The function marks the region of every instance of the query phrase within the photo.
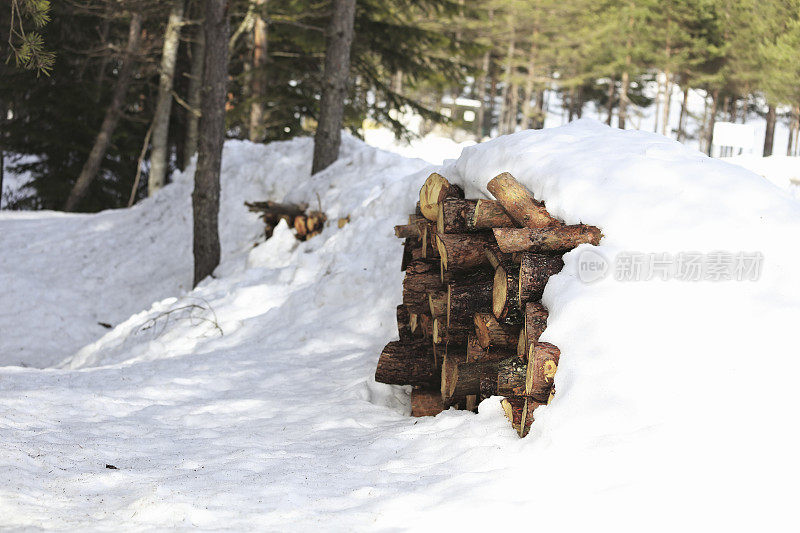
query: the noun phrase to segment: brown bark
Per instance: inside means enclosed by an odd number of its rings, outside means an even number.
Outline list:
[[[346,83],[350,74],[350,54],[353,37],[356,0],[333,0],[331,17],[326,33],[326,47],[319,120],[315,136],[312,175],[326,168],[338,159],[341,140],[341,131],[343,122],[344,106],[347,95]]]
[[[398,341],[392,341],[385,346],[380,356],[375,373],[375,380],[382,383],[402,385],[409,385],[429,387],[437,381],[438,373],[430,344],[424,341],[405,343]]]
[[[433,319],[433,334],[432,339],[434,344],[454,344],[463,345],[467,343],[469,335],[473,332],[469,326],[457,324],[446,325],[444,317],[437,317]]]
[[[439,254],[436,243],[436,224],[426,221],[423,223],[417,222],[420,231],[421,247],[421,254],[423,258],[438,258]]]
[[[430,315],[425,313],[417,314],[417,327],[419,330],[419,335],[427,339],[431,338],[433,333],[433,320]]]
[[[446,198],[439,206],[439,214],[437,218],[437,227],[438,233],[468,233],[481,231],[496,227],[513,227],[515,224],[497,201],[489,200],[467,200],[456,198]]]
[[[421,252],[419,245],[419,241],[415,239],[405,239],[403,242],[403,254],[401,262],[401,271],[406,271],[409,264],[416,260],[422,259]]]
[[[403,239],[420,239],[421,235],[420,234],[419,227],[415,224],[410,223],[405,225],[398,225],[394,227],[395,237]]]
[[[490,313],[476,313],[474,316],[474,322],[476,337],[480,345],[484,348],[508,348],[517,345],[520,328],[501,323]]]
[[[476,335],[470,335],[467,340],[466,357],[466,362],[472,362],[486,359],[488,351],[480,344]]]
[[[191,50],[191,61],[190,78],[188,92],[188,98],[189,108],[186,112],[186,133],[184,149],[184,159],[187,163],[197,152],[199,119],[201,115],[200,107],[201,103],[203,73],[205,49],[205,35],[201,26],[196,33],[195,40]]]
[[[442,401],[441,394],[437,391],[432,391],[420,389],[413,389],[411,395],[411,416],[416,417],[431,416],[435,416],[444,410],[444,405]]]
[[[203,90],[201,104],[203,111],[199,126],[198,160],[192,197],[193,213],[193,225],[194,285],[212,273],[219,263],[220,251],[218,228],[221,159],[225,133],[225,103],[228,74],[228,49],[227,45],[229,29],[227,1],[219,0],[206,0],[204,27],[206,46],[205,50]]]
[[[419,207],[422,215],[430,221],[436,222],[438,216],[440,203],[447,197],[456,197],[463,198],[463,192],[459,187],[451,185],[447,179],[437,173],[433,173],[427,178],[420,191]]]
[[[472,324],[473,315],[477,312],[489,308],[492,302],[493,279],[485,273],[477,273],[465,279],[451,282],[447,286],[447,324]]]
[[[434,291],[443,289],[439,270],[435,263],[424,260],[414,260],[406,266],[406,274],[403,283],[403,304],[407,306],[410,312],[425,313],[429,313],[430,309],[428,299],[428,293]]]
[[[505,253],[511,253],[525,251],[531,252],[566,251],[584,243],[589,243],[595,245],[599,244],[602,234],[597,227],[580,224],[574,225],[555,224],[539,228],[496,228],[492,230],[500,250]]]
[[[264,125],[265,103],[267,83],[267,75],[266,68],[268,57],[268,25],[264,17],[268,0],[255,0],[255,18],[253,26],[253,45],[251,87],[250,96],[251,100],[248,133],[249,141],[260,142],[264,137]]]
[[[526,396],[526,380],[527,364],[521,359],[515,356],[501,360],[498,364],[497,383],[496,394],[507,396]]]
[[[490,180],[486,188],[497,199],[511,218],[524,227],[537,228],[559,222],[547,212],[543,203],[537,201],[511,174],[505,172]]]
[[[74,211],[80,202],[85,196],[91,184],[94,180],[104,159],[114,131],[122,114],[122,110],[133,73],[135,61],[134,57],[138,52],[141,40],[143,16],[135,11],[131,16],[128,34],[128,38],[111,101],[107,109],[99,131],[88,157],[69,195],[64,207],[64,211]]]
[[[461,362],[456,365],[448,381],[448,387],[443,395],[443,399],[448,406],[458,402],[458,400],[472,394],[493,395],[496,393],[496,388],[498,367],[500,360],[489,360],[470,362]],[[490,385],[490,389],[487,391],[481,391],[481,380]],[[493,391],[491,385],[494,382],[494,389]]]
[[[530,347],[528,354],[525,385],[525,394],[532,397],[537,401],[543,403],[547,402],[559,361],[560,353],[559,349],[555,346],[549,343],[543,342],[537,342]]]
[[[558,256],[555,257],[543,254],[523,253],[521,257],[519,273],[518,304],[520,311],[524,310],[524,305],[529,301],[541,299],[545,285],[551,276],[561,271],[564,265],[562,258]]]
[[[466,394],[461,398],[453,398],[449,395],[449,391],[454,387],[457,371],[457,366],[466,362],[466,354],[456,350],[449,350],[443,357],[440,386],[440,395],[446,406],[450,406],[456,404],[459,400],[464,401]]]
[[[716,119],[718,104],[719,90],[715,89],[712,93],[712,104],[706,132],[706,154],[710,156],[712,155],[713,145],[713,130]]]
[[[445,320],[446,325],[447,303],[447,289],[428,291],[428,303],[431,316],[435,318],[440,317]]]
[[[529,302],[525,304],[524,324],[520,336],[520,341],[518,345],[518,355],[527,359],[529,348],[537,342],[547,326],[548,313],[545,307],[539,302]]]
[[[683,91],[683,96],[679,116],[677,136],[677,140],[682,143],[685,139],[686,116],[687,114],[688,106],[689,84],[688,80],[684,80],[686,84]]]
[[[522,410],[522,417],[520,422],[519,433],[521,439],[527,435],[534,420],[533,414],[536,408],[544,404],[543,402],[539,402],[532,398],[526,396],[524,406]]]
[[[443,272],[471,269],[489,263],[485,250],[490,249],[494,246],[494,238],[488,234],[437,234],[437,247]]]
[[[402,305],[398,305],[396,309],[396,317],[399,339],[402,342],[408,342],[414,339],[415,336],[411,329],[410,315],[406,307]]]
[[[607,95],[607,114],[606,125],[611,126],[612,122],[615,99],[616,85],[616,81],[614,77],[610,78]]]

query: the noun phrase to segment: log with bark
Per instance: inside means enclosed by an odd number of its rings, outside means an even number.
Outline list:
[[[525,403],[522,410],[519,430],[519,434],[521,438],[527,435],[534,420],[534,416],[533,416],[535,409],[544,404],[530,397],[525,397]]]
[[[495,347],[513,347],[518,343],[519,328],[511,325],[501,323],[490,313],[475,313],[473,324],[474,322],[476,336],[480,345],[484,348]]]
[[[541,299],[544,288],[550,276],[559,272],[563,266],[562,258],[542,254],[522,253],[519,267],[511,265],[501,265],[495,271],[492,308],[493,312],[498,319],[507,323],[516,324],[523,323],[523,307],[528,301]]]
[[[526,380],[527,364],[515,354],[514,356],[503,359],[498,364],[497,383],[496,394],[507,396],[526,396]]]
[[[446,234],[436,233],[436,245],[443,272],[467,270],[489,264],[489,259],[484,251],[497,247],[491,234]]]
[[[457,403],[458,399],[471,395],[482,394],[481,387],[481,382],[482,378],[489,383],[494,383],[494,390],[488,391],[488,395],[492,395],[496,393],[497,378],[499,359],[488,359],[483,361],[457,363],[449,376],[448,375],[447,386],[443,393],[443,397],[445,404],[450,405],[453,403]],[[506,354],[497,354],[499,358]]]
[[[524,320],[523,328],[520,332],[518,347],[518,355],[522,358],[527,359],[529,347],[539,340],[539,338],[546,328],[548,315],[546,308],[539,302],[528,302],[525,307]]]
[[[491,179],[487,185],[487,189],[499,202],[510,217],[523,227],[538,228],[558,223],[558,221],[547,212],[543,203],[536,200],[531,193],[507,171]]]
[[[423,313],[430,313],[430,305],[427,293],[442,290],[442,281],[440,272],[438,266],[433,262],[420,259],[412,261],[406,266],[406,273],[403,282],[403,304],[407,306],[410,312]]]
[[[411,416],[417,417],[430,416],[435,416],[444,410],[444,405],[439,391],[434,391],[415,388],[411,393]]]
[[[470,324],[475,313],[489,308],[492,304],[493,280],[487,271],[481,271],[473,275],[447,284],[447,310],[446,315],[448,324]]]
[[[575,225],[565,225],[560,223],[538,228],[523,228],[497,227],[492,230],[499,248],[503,253],[528,252],[540,252],[567,251],[581,244],[587,243],[595,245],[599,244],[602,234],[598,228],[581,224]]]
[[[455,349],[447,351],[443,358],[440,380],[440,394],[445,406],[449,407],[456,404],[460,401],[466,401],[466,394],[459,398],[454,398],[448,393],[454,386],[457,373],[457,366],[466,362],[466,353]]]
[[[270,201],[260,201],[256,202],[244,202],[250,212],[257,212],[265,224],[265,233],[267,238],[271,237],[275,228],[281,220],[285,220],[288,226],[295,230],[295,236],[300,240],[306,240],[321,233],[327,218],[325,214],[320,211],[308,211],[308,204],[287,204]]]
[[[466,362],[472,362],[482,360],[487,358],[488,350],[481,345],[476,335],[469,335],[467,341]]]
[[[549,343],[543,342],[537,342],[529,348],[525,384],[525,395],[532,397],[537,401],[543,403],[547,402],[552,387],[560,356],[560,350],[555,346]]]
[[[422,215],[429,220],[434,222],[438,219],[439,205],[448,197],[464,198],[463,190],[459,187],[450,184],[447,179],[437,173],[433,173],[427,178],[420,191],[419,207]]]
[[[518,432],[522,422],[522,415],[525,404],[525,397],[505,397],[501,402],[501,406],[506,416],[514,429]]]
[[[452,323],[449,327],[446,323],[446,319],[442,316],[433,319],[433,334],[432,339],[434,344],[447,344],[454,343],[463,345],[467,343],[469,337],[473,330],[471,326]]]
[[[439,213],[437,217],[437,229],[439,233],[470,233],[484,231],[497,228],[515,227],[515,223],[508,215],[497,201],[489,200],[468,200],[452,197],[443,200],[439,205]]]
[[[429,310],[432,317],[444,317],[446,324],[447,304],[447,289],[443,290],[428,291],[428,300]]]
[[[380,356],[375,375],[375,380],[382,383],[430,387],[438,381],[438,371],[430,343],[424,341],[408,342],[392,341],[385,346]]]
[[[412,341],[415,336],[411,328],[411,324],[410,315],[406,307],[402,305],[398,305],[396,309],[396,317],[399,339],[402,342]]]

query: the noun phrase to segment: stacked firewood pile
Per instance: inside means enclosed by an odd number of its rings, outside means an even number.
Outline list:
[[[502,405],[514,428],[524,437],[531,425],[533,409],[554,397],[553,380],[559,360],[559,348],[538,340],[546,326],[548,313],[540,300],[549,277],[563,269],[562,254],[583,243],[597,244],[602,236],[598,228],[585,225],[567,225],[555,219],[509,172],[491,179],[487,189],[497,200],[464,200],[464,191],[434,172],[421,188],[417,212],[410,215],[408,224],[394,227],[397,237],[405,239],[402,267],[405,272],[402,304],[397,307],[398,341],[389,342],[381,353],[375,376],[377,382],[412,386],[412,416],[434,415],[449,407],[473,411],[480,400],[494,395],[505,396]]]
[[[264,221],[266,238],[270,238],[275,228],[281,220],[285,220],[290,228],[294,228],[297,239],[303,241],[315,236],[322,232],[323,226],[327,219],[326,215],[320,211],[308,211],[308,204],[284,204],[271,201],[262,201],[258,202],[244,202],[249,211],[259,213],[260,218]]]

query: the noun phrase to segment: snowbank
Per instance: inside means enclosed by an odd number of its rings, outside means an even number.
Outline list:
[[[432,168],[346,139],[341,160],[309,180],[310,139],[268,145],[226,144],[222,217],[225,260],[216,278],[181,296],[180,283],[188,283],[189,173],[152,200],[134,209],[76,218],[53,214],[0,216],[1,237],[17,247],[0,272],[30,280],[4,298],[18,318],[3,317],[2,330],[21,330],[0,342],[0,352],[38,342],[38,352],[56,352],[60,334],[89,339],[92,317],[74,321],[68,311],[102,309],[95,292],[81,292],[85,263],[103,269],[98,291],[132,293],[111,308],[130,313],[149,295],[139,286],[162,282],[160,297],[175,294],[124,321],[53,370],[0,368],[0,523],[10,527],[106,528],[110,527],[299,530],[406,529],[502,527],[639,530],[776,527],[790,523],[799,441],[793,426],[799,364],[793,327],[800,315],[800,289],[796,273],[800,206],[785,192],[744,169],[705,157],[655,134],[610,129],[588,120],[559,129],[523,132],[469,148],[439,171],[480,195],[489,178],[506,169],[520,179],[562,220],[600,225],[606,237],[594,252],[613,267],[608,276],[591,284],[580,281],[578,269],[588,245],[567,254],[564,271],[549,282],[544,299],[551,313],[544,339],[562,348],[555,401],[538,410],[530,437],[519,441],[494,398],[481,403],[479,415],[451,410],[433,418],[409,419],[407,389],[376,384],[372,378],[380,347],[395,336],[394,307],[400,300],[400,247],[391,230],[413,207],[419,187]],[[758,281],[617,281],[613,266],[620,253],[759,252],[764,260]],[[299,244],[284,227],[252,250],[258,222],[240,207],[242,200],[267,197],[319,201],[331,221],[350,214],[352,222],[340,230],[333,223],[318,237]],[[39,301],[55,285],[61,292],[50,307],[67,325],[44,332],[22,303]],[[30,281],[44,271],[64,272],[47,283]],[[86,227],[113,225],[97,239]],[[58,231],[50,246],[42,245],[48,231]],[[39,253],[22,250],[23,236]]]

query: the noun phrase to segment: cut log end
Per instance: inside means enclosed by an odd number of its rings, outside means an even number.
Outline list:
[[[493,287],[492,302],[492,310],[494,314],[498,319],[501,318],[506,307],[508,291],[508,283],[506,271],[502,266],[498,266],[495,272]]]

